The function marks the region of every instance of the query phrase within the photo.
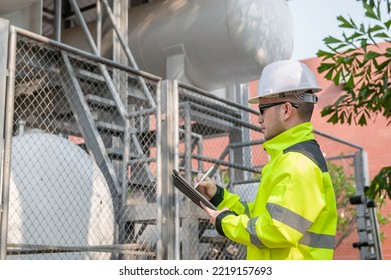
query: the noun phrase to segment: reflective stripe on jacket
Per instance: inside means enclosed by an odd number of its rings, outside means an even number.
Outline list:
[[[312,124],[308,122],[294,127],[265,142],[263,146],[270,156],[270,161],[262,168],[262,177],[255,200],[251,202],[240,201],[240,197],[220,187],[211,202],[220,209],[227,207],[232,211],[223,211],[216,219],[216,228],[219,233],[234,241],[247,246],[247,259],[321,259],[325,260],[333,258],[337,218],[336,200],[330,176],[327,170],[326,162],[314,137]]]

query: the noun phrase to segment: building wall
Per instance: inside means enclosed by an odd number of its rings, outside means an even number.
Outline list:
[[[358,145],[364,148],[368,155],[369,172],[370,180],[385,166],[391,166],[391,154],[387,147],[388,144],[391,143],[391,127],[385,117],[378,116],[373,120],[369,121],[367,126],[361,126],[354,124],[350,125],[344,124],[335,124],[328,123],[326,117],[321,117],[320,111],[327,105],[331,104],[339,97],[342,92],[340,88],[336,87],[332,82],[328,81],[318,74],[318,81],[323,90],[319,95],[319,103],[316,105],[313,119],[314,127],[319,130]],[[382,250],[384,259],[391,259],[391,222],[379,228],[383,236]],[[317,74],[317,68],[320,64],[320,58],[314,58],[303,61]],[[389,201],[377,208],[385,216],[391,216],[391,201]]]

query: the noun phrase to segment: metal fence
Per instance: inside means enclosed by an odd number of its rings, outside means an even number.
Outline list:
[[[8,198],[7,247],[8,259],[141,259],[156,258],[156,247],[157,231],[150,227],[156,227],[156,148],[157,134],[155,98],[159,79],[150,75],[142,75],[99,58],[78,52],[59,44],[45,42],[43,37],[27,38],[21,31],[11,33],[9,69],[15,69],[14,76],[10,74],[6,122],[10,123],[5,132],[5,138],[11,139],[6,150],[10,152],[10,169],[3,174],[5,182],[3,187],[8,189]],[[147,84],[147,91],[142,87]]]
[[[180,83],[173,87],[178,88],[179,98],[178,105],[179,109],[179,169],[189,181],[199,172],[205,172],[213,165],[212,177],[218,184],[232,192],[240,195],[242,201],[251,201],[255,198],[260,178],[260,172],[262,168],[268,161],[268,154],[262,149],[263,137],[257,123],[258,113],[245,106],[218,98],[208,93],[185,84]],[[333,180],[337,201],[339,216],[335,259],[354,259],[377,258],[378,244],[374,244],[375,234],[373,213],[363,205],[356,206],[349,204],[349,198],[356,194],[363,195],[367,168],[365,161],[365,152],[361,147],[315,130],[315,137],[320,145],[327,162]],[[218,235],[215,229],[211,227],[207,218],[194,204],[189,203],[180,207],[182,231],[182,257],[193,259],[244,259],[246,253],[244,247]],[[371,246],[361,248],[361,252],[351,245],[363,240],[370,241]],[[248,89],[240,88],[238,94],[245,95]],[[356,225],[362,220],[366,220],[366,224]]]
[[[162,81],[158,78],[23,31],[11,27],[10,46],[8,52],[10,73],[7,79],[7,95],[2,180],[2,213],[0,239],[2,258],[13,259],[245,259],[245,248],[218,235],[204,213],[172,186],[171,169],[177,169],[190,181],[199,172],[205,172],[209,167],[215,166],[211,176],[223,187],[240,194],[243,200],[252,200],[256,193],[262,167],[269,159],[262,147],[261,132],[256,124],[257,112],[247,107],[175,81]],[[354,189],[361,182],[355,179],[357,172],[365,173],[356,163],[361,148],[317,132],[316,137],[334,171],[346,178],[341,187],[341,196],[347,193],[347,181]],[[351,217],[341,234],[353,228],[351,238],[358,240],[355,211],[346,210],[350,207],[342,203],[339,217]],[[349,258],[358,259],[360,254],[356,249]],[[241,95],[248,89],[244,86],[237,89]],[[346,250],[352,251],[350,242]],[[346,238],[341,240],[342,248]]]

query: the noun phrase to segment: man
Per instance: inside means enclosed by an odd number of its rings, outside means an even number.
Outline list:
[[[262,72],[258,87],[258,96],[248,101],[253,104],[258,103],[260,112],[258,121],[265,139],[263,147],[270,156],[270,161],[263,167],[258,192],[253,202],[242,202],[240,197],[215,184],[210,178],[200,182],[197,189],[207,197],[220,210],[216,211],[203,206],[220,235],[247,246],[247,259],[333,259],[334,244],[337,222],[336,202],[331,180],[325,160],[313,134],[313,127],[310,120],[317,97],[313,94],[321,90],[314,75],[306,65],[296,61],[285,60],[268,64]],[[198,174],[196,181],[201,179],[202,174]]]

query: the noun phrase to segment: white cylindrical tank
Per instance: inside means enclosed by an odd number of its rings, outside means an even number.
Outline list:
[[[185,62],[184,69],[185,75],[194,85],[207,90],[219,89],[231,84],[238,84],[258,79],[262,69],[265,65],[276,60],[290,59],[293,48],[293,30],[291,17],[288,5],[285,0],[216,0],[212,1],[200,0],[162,0],[154,1],[147,5],[141,5],[129,11],[129,46],[141,69],[162,77],[166,77],[166,66],[167,54],[176,53],[174,46],[181,46],[184,53]]]
[[[16,249],[25,248],[29,249],[29,246],[40,246],[36,249],[44,250],[46,245],[56,248],[113,245],[115,228],[114,209],[110,190],[102,173],[97,165],[84,150],[66,139],[55,135],[43,133],[30,133],[14,137],[12,143],[12,150],[9,212],[8,225],[8,244],[16,244]],[[13,255],[7,259],[110,259],[112,254],[88,251],[65,253],[53,253],[49,253]]]
[[[289,7],[285,0],[156,0],[146,4],[140,5],[129,10],[129,47],[140,69],[164,78],[181,77],[198,87],[210,91],[220,89],[230,85],[244,83],[258,79],[263,67],[273,61],[290,58],[293,50],[293,27]],[[82,49],[88,49],[80,28],[66,30],[63,34],[63,42]],[[183,55],[183,65],[176,65],[177,69],[167,66],[167,62],[172,56]],[[102,55],[107,54],[112,46],[110,39],[104,39],[102,45]],[[94,24],[89,24],[93,35]]]

